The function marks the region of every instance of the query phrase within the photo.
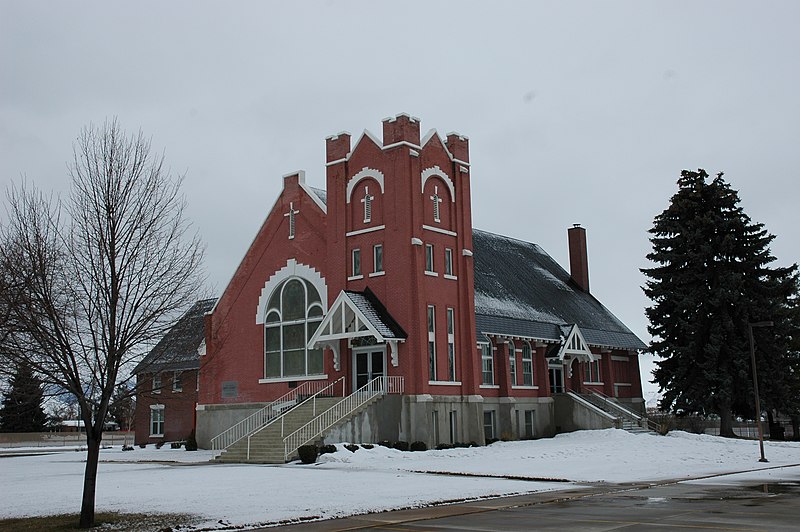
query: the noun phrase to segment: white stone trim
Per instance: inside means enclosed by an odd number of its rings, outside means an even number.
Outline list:
[[[480,387],[478,388],[487,389],[498,389],[501,387],[498,385],[482,384],[478,386]]]
[[[382,150],[386,150],[397,147],[403,146],[407,146],[414,149],[421,149],[421,146],[412,143],[404,140],[382,146]]]
[[[516,385],[512,385],[511,388],[517,390],[538,390],[540,386],[536,386]]]
[[[420,239],[416,237],[412,237],[411,240],[411,244],[417,246],[421,246],[423,245],[423,241]]]
[[[374,178],[379,184],[381,189],[381,193],[384,193],[384,175],[379,170],[367,167],[363,167],[361,170],[348,180],[346,191],[346,203],[351,203],[351,199],[352,193],[359,181],[368,178]]]
[[[428,276],[434,277],[438,277],[438,273],[436,272],[428,271],[424,271],[424,274]]]
[[[438,165],[422,170],[421,179],[422,190],[424,191],[424,187],[427,180],[434,175],[441,178],[449,189],[451,196],[451,202],[455,202],[455,190],[454,185],[450,177]]]
[[[266,378],[262,378],[258,379],[258,384],[264,384],[297,381],[295,382],[314,380],[323,380],[328,378],[328,374],[322,374],[318,375],[304,375],[292,377]]]
[[[604,382],[590,381],[583,381],[582,384],[587,385],[594,385],[598,386],[600,385],[604,385]]]
[[[347,277],[347,280],[350,281],[359,280],[364,278],[365,277],[361,274],[357,275]]]
[[[429,386],[430,385],[443,386],[458,386],[462,385],[462,381],[428,381]]]
[[[456,237],[457,233],[455,232],[440,228],[427,225],[422,225],[423,229],[447,235]]]
[[[466,249],[462,249],[462,256],[471,257],[473,256],[473,252],[471,250],[464,248]]]
[[[385,270],[381,270],[383,271],[369,273],[368,276],[369,277],[371,278],[376,277],[383,276],[386,274]]]
[[[458,278],[457,276],[445,274],[443,276],[444,279],[453,280],[457,280]]]
[[[346,233],[345,236],[348,237],[354,236],[367,233],[381,230],[385,229],[385,225],[380,225],[376,226],[370,227],[363,229],[351,231]]]
[[[290,258],[285,266],[273,274],[266,282],[261,291],[256,310],[256,324],[263,325],[269,299],[274,289],[284,281],[292,277],[297,277],[302,278],[308,281],[313,285],[320,295],[323,311],[327,311],[328,306],[327,303],[328,296],[327,285],[324,278],[314,268],[298,262],[294,258]]]

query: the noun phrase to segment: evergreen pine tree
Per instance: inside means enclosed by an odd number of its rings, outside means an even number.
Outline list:
[[[721,420],[720,435],[733,436],[732,421],[734,415],[754,416],[748,329],[748,322],[772,320],[777,326],[767,329],[757,329],[759,385],[766,405],[787,405],[794,386],[784,374],[790,364],[788,345],[794,326],[789,318],[792,306],[791,298],[797,288],[797,268],[770,268],[773,261],[768,245],[775,238],[765,230],[763,224],[753,223],[740,206],[738,194],[719,174],[713,180],[701,169],[696,172],[684,170],[678,182],[678,192],[673,196],[667,209],[656,217],[650,233],[653,251],[646,256],[656,266],[642,270],[648,279],[643,291],[654,303],[645,310],[651,324],[647,327],[653,338],[648,351],[661,357],[653,376],[664,393],[660,408],[686,414],[718,414]]]
[[[134,402],[131,391],[126,384],[122,383],[116,387],[109,404],[109,416],[111,420],[117,423],[121,430],[130,430],[129,424],[131,423],[134,411]]]
[[[43,391],[41,382],[26,365],[18,365],[10,383],[10,389],[3,399],[0,411],[0,429],[4,432],[39,432],[44,430],[47,417],[43,409]]]

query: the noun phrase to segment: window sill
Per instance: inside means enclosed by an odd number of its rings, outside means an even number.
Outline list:
[[[385,271],[378,271],[380,272],[375,272],[371,273],[367,276],[371,277],[369,278],[383,276],[385,275]]]
[[[181,393],[184,391],[181,389],[176,389],[172,390],[172,393]]]
[[[443,277],[444,279],[453,280],[457,280],[458,278],[457,276],[446,274],[444,274]]]
[[[438,277],[438,273],[437,272],[429,271],[425,270],[424,273],[425,275],[434,277]]]
[[[487,384],[482,384],[478,386],[480,387],[478,388],[487,389],[499,389],[500,387],[499,385]]]
[[[584,385],[604,385],[604,382],[584,381],[584,382],[581,383]]]
[[[512,385],[511,389],[526,390],[538,390],[539,386],[518,385]]]
[[[322,374],[320,375],[297,376],[291,377],[263,378],[258,380],[259,385],[260,384],[278,383],[285,382],[289,382],[296,381],[296,382],[312,380],[323,380],[328,378],[328,374]]]
[[[623,383],[619,382],[621,383],[616,383],[613,385],[618,386],[623,386],[630,387],[631,385],[631,383]]]
[[[363,275],[353,275],[355,276],[350,276],[346,279],[349,281],[358,280],[363,279]]]
[[[445,386],[458,386],[462,385],[462,381],[428,381],[429,386],[430,385]]]
[[[164,434],[150,434],[149,437],[152,438],[164,438]]]

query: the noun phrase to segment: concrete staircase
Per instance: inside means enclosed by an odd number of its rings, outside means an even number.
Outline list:
[[[618,419],[618,427],[632,433],[652,433],[658,426],[651,422],[637,413],[623,406],[613,399],[597,393],[581,394],[580,397],[612,416]]]
[[[320,413],[327,410],[341,401],[341,397],[333,397],[329,398],[319,397],[312,401],[307,401],[293,408],[265,427],[242,439],[232,445],[215,458],[216,462],[231,463],[285,463],[284,452],[284,437],[307,423]]]
[[[233,463],[284,463],[295,455],[298,447],[308,443],[318,443],[326,433],[356,416],[388,394],[402,394],[404,387],[402,376],[378,376],[348,396],[344,397],[332,397],[327,394],[333,383],[321,391],[251,431],[225,448],[215,461]]]

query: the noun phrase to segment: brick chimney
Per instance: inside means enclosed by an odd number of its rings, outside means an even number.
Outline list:
[[[583,291],[589,293],[589,285],[588,262],[587,251],[586,230],[578,224],[574,224],[568,231],[568,241],[571,278],[576,282]]]

